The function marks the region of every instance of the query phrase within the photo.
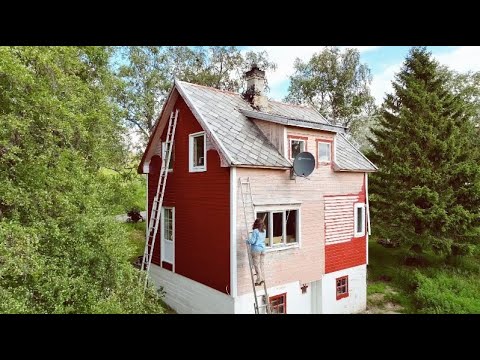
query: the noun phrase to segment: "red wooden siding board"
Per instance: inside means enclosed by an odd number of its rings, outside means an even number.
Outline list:
[[[354,213],[353,209],[354,203],[365,203],[366,196],[365,195],[365,184],[364,182],[361,191],[357,194],[347,194],[341,196],[350,196],[355,195],[358,200],[348,200],[352,202],[352,209],[348,211],[348,216],[352,216],[351,223],[351,230],[352,236],[348,241],[339,243],[326,243],[325,248],[325,273],[331,273],[336,271],[353,267],[360,265],[366,264],[366,236],[354,238],[353,235],[354,230],[353,227],[354,222],[353,219]],[[328,231],[328,227],[325,222],[325,240],[327,237]],[[329,214],[326,210],[325,215]]]
[[[225,293],[231,291],[230,286],[230,172],[228,167],[221,167],[218,153],[214,150],[207,151],[207,172],[189,173],[189,134],[204,131],[182,98],[179,98],[174,107],[179,109],[179,116],[174,141],[175,155],[173,172],[169,172],[163,206],[175,208],[175,272],[186,277],[204,284]],[[150,164],[149,185],[149,210],[156,192],[161,162],[159,157],[153,157]],[[161,227],[159,227],[152,262],[159,265],[160,261],[160,241]],[[163,142],[166,138],[167,126],[161,137]]]

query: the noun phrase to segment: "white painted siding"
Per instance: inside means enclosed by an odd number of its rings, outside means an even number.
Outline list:
[[[317,281],[312,299],[318,301],[315,305],[319,312],[326,314],[347,314],[360,312],[366,310],[366,265],[362,265],[342,270],[324,275],[321,281]],[[348,276],[349,296],[338,300],[336,298],[336,279],[343,276]],[[318,302],[319,298],[321,301],[320,305]]]
[[[308,286],[306,293],[302,294],[301,285],[298,281],[286,284],[267,288],[269,297],[271,297],[286,293],[286,302],[287,308],[286,310],[287,314],[311,314],[311,287]],[[235,314],[255,314],[254,305],[254,297],[253,292],[244,294],[235,298]],[[264,293],[263,288],[257,292],[260,301]]]
[[[151,264],[150,272],[150,276],[157,288],[162,286],[165,293],[163,300],[179,314],[230,314],[234,313],[234,302],[233,298],[216,290],[197,282],[167,270],[161,268],[155,264]]]
[[[358,200],[358,195],[348,195],[346,196],[325,196],[324,204],[325,210],[325,222],[326,242],[328,243],[344,241],[349,241],[353,237],[354,231],[354,205]]]

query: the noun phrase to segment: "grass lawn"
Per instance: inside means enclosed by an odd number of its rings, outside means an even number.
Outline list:
[[[387,248],[377,243],[375,238],[371,236],[369,246],[368,285],[368,307],[381,305],[379,301],[400,305],[403,313],[480,313],[480,257],[478,253],[471,256],[440,257],[430,252],[424,252],[420,254],[413,253],[404,247],[392,248]]]

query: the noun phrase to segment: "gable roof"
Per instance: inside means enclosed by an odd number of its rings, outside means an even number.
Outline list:
[[[359,151],[340,134],[346,131],[343,127],[332,125],[319,113],[311,107],[280,103],[270,100],[268,113],[254,110],[239,94],[199,85],[176,80],[174,87],[183,98],[196,118],[229,166],[263,167],[284,169],[291,168],[291,164],[266,137],[254,122],[248,118],[254,118],[287,125],[321,130],[338,133],[338,138],[336,151],[337,171],[375,171],[376,167]],[[143,164],[155,133],[154,131],[137,170],[143,172]]]
[[[221,149],[230,166],[240,165],[266,167],[290,168],[291,164],[279,152],[254,123],[241,114],[240,110],[251,109],[250,105],[237,93],[222,91],[212,88],[175,80],[175,84],[189,107],[196,116],[198,121],[205,124],[222,148]]]

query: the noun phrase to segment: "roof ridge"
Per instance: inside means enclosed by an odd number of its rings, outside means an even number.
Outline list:
[[[212,87],[204,85],[202,85],[190,82],[179,80],[178,81],[178,82],[204,88],[215,91],[223,93],[227,93],[232,95],[236,95],[240,96],[242,94],[227,90],[222,90]]]
[[[301,104],[296,104],[284,102],[271,99],[267,100],[270,102],[274,102],[280,104],[288,106],[292,106],[304,108],[313,108],[310,105],[306,104],[305,105]]]

